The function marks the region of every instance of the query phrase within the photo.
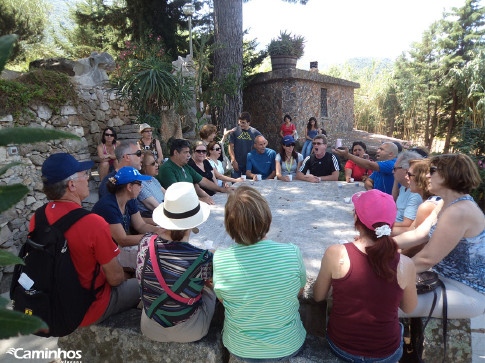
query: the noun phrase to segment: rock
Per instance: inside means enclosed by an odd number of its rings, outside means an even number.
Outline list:
[[[58,72],[66,74],[70,76],[75,76],[74,69],[75,62],[71,60],[64,58],[59,57],[55,58],[42,59],[36,60],[29,63],[29,71],[31,71],[35,68],[40,68]]]
[[[10,115],[7,115],[0,117],[0,122],[13,122],[13,116],[9,114]]]
[[[83,361],[90,362],[112,361],[114,357],[123,357],[123,361],[130,362],[166,362],[189,363],[195,362],[214,363],[223,363],[224,349],[221,336],[220,327],[211,326],[208,335],[199,341],[191,343],[165,343],[151,341],[140,333],[140,318],[141,310],[132,309],[114,316],[99,324],[77,329],[76,331],[65,337],[59,338],[58,344],[61,349],[68,350],[83,350]]]
[[[6,225],[2,227],[0,231],[0,246],[1,244],[3,248],[7,247],[11,247],[5,244],[10,241],[13,243],[14,242],[9,239],[12,237],[12,233],[8,226],[6,226]]]
[[[94,52],[87,58],[79,59],[76,63],[74,68],[75,74],[74,80],[82,86],[95,86],[104,84],[108,81],[108,77],[106,71],[114,69],[115,63],[112,56],[105,52],[100,53]]]
[[[64,116],[71,115],[76,115],[77,113],[77,111],[75,107],[73,106],[61,106],[60,114]]]
[[[36,199],[33,197],[32,196],[28,196],[25,201],[25,203],[27,206],[32,204],[35,203]]]
[[[95,120],[98,121],[104,121],[105,119],[105,112],[104,112],[100,110],[96,110],[95,113]]]
[[[43,156],[39,155],[32,155],[30,158],[30,159],[34,165],[38,166],[42,166],[43,163],[45,159]]]
[[[90,121],[90,132],[93,133],[99,133],[100,131],[100,130],[99,126],[97,122],[92,121],[91,123]]]
[[[37,115],[40,119],[45,120],[50,119],[52,115],[52,110],[48,107],[40,104],[37,110]]]

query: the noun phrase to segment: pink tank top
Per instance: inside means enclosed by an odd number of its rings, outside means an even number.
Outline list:
[[[401,339],[401,330],[398,318],[398,308],[404,292],[397,283],[397,278],[390,282],[378,277],[373,271],[368,261],[368,256],[357,248],[352,242],[345,245],[350,261],[350,269],[344,277],[339,279],[332,279],[333,293],[333,305],[327,329],[327,333],[332,342],[341,349],[353,355],[379,358],[389,356],[398,349]],[[396,271],[399,260],[399,255],[397,252],[395,257],[390,266]]]

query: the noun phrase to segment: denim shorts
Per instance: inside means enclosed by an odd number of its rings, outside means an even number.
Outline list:
[[[348,362],[359,363],[359,362],[372,363],[394,363],[399,361],[402,356],[403,352],[403,326],[400,322],[401,328],[401,341],[400,345],[396,351],[390,355],[386,357],[380,358],[375,358],[359,356],[354,355],[350,354],[339,348],[332,342],[327,335],[327,340],[334,354],[338,357]]]
[[[240,357],[232,353],[231,354],[236,358],[241,361],[243,361],[249,363],[267,363],[281,361],[286,361],[290,359],[291,358],[295,357],[303,350],[305,343],[303,343],[301,347],[296,351],[290,355],[284,357],[276,358],[264,358],[260,359],[254,358],[248,358]]]

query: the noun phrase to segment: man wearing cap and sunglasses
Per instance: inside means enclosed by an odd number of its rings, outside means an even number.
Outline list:
[[[124,273],[117,257],[120,252],[118,246],[112,241],[109,227],[102,217],[92,213],[83,217],[73,224],[64,235],[68,243],[71,258],[82,286],[89,290],[98,263],[101,268],[95,280],[95,289],[99,289],[96,295],[96,299],[86,313],[80,326],[85,326],[101,321],[114,314],[135,307],[139,300],[139,294],[136,279],[125,280]],[[89,194],[88,180],[89,172],[93,165],[92,161],[79,162],[71,155],[64,153],[52,154],[46,159],[42,167],[42,178],[44,186],[44,192],[50,201],[44,211],[48,221],[51,225],[71,211],[81,207],[81,203]],[[29,232],[35,228],[35,214],[30,223]]]
[[[129,166],[139,170],[141,169],[142,153],[138,144],[134,141],[130,141],[124,140],[120,144],[115,150],[115,154],[118,161],[118,167],[107,175],[101,182],[99,186],[98,194],[100,198],[109,193],[106,186],[108,179],[115,176],[119,169],[123,167]]]

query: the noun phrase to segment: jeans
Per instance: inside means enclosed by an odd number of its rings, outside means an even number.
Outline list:
[[[281,361],[285,361],[289,360],[289,359],[297,356],[303,349],[305,344],[303,343],[301,347],[293,353],[287,356],[278,358],[264,358],[260,359],[254,358],[248,358],[240,357],[232,353],[231,354],[239,360],[249,363],[267,363]]]
[[[231,177],[234,178],[238,178],[242,176],[240,175],[245,175],[246,169],[246,165],[244,165],[238,164],[239,167],[239,171],[232,170],[231,173]]]
[[[327,340],[334,354],[338,357],[348,362],[357,363],[361,362],[366,363],[394,363],[399,361],[402,356],[403,352],[403,325],[401,324],[401,341],[400,345],[396,351],[389,356],[381,358],[375,358],[359,356],[353,355],[344,351],[336,346],[330,339],[327,334]]]
[[[304,144],[303,149],[302,147],[302,152],[303,158],[305,158],[310,155],[312,148],[312,141],[307,139]]]

